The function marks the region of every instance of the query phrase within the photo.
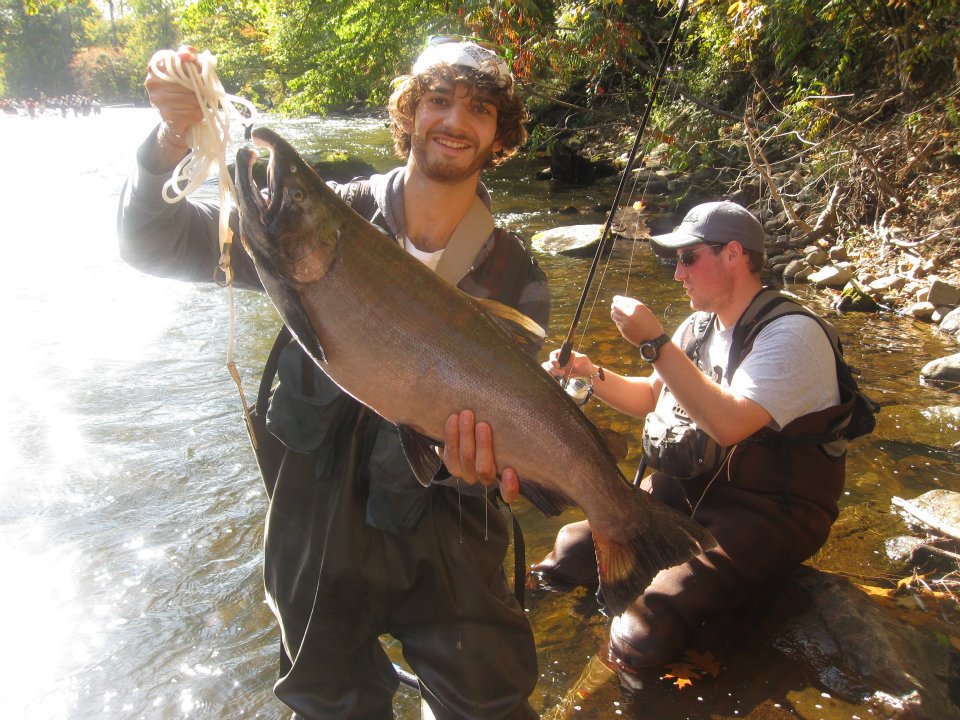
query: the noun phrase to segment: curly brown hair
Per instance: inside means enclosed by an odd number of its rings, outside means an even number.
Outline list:
[[[526,121],[528,117],[524,104],[516,92],[515,84],[511,83],[505,87],[498,84],[496,79],[478,70],[464,66],[443,64],[430,67],[426,72],[415,75],[403,75],[394,80],[394,90],[387,105],[391,121],[390,127],[397,156],[403,160],[407,159],[412,146],[411,135],[402,126],[412,126],[417,106],[425,94],[439,82],[465,86],[469,94],[480,92],[489,97],[497,109],[497,138],[503,146],[500,150],[493,153],[485,167],[495,167],[514,155],[527,139]]]

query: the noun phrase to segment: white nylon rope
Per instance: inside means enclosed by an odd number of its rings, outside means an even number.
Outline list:
[[[232,209],[236,204],[236,190],[227,165],[227,150],[232,143],[230,133],[230,117],[232,113],[251,123],[257,115],[255,106],[245,99],[226,92],[216,73],[216,58],[208,51],[198,54],[199,68],[192,62],[184,62],[177,52],[170,50],[156,54],[151,62],[151,70],[158,78],[179,84],[194,91],[203,114],[203,120],[189,127],[186,134],[186,141],[190,149],[174,170],[172,176],[163,186],[163,198],[169,203],[176,203],[193,193],[211,173],[212,166],[218,166],[219,194],[219,243],[221,255],[218,267],[224,274],[224,282],[228,295],[228,332],[226,365],[237,386],[252,441],[255,448],[257,444],[239,373],[234,362],[235,326],[235,306],[232,283],[233,273],[230,261],[233,233],[228,223]],[[241,104],[246,110],[246,117],[236,106]]]

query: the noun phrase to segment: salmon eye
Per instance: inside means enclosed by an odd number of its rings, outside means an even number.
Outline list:
[[[305,195],[303,191],[299,189],[295,189],[292,193],[292,197],[294,201],[298,203],[304,201]]]

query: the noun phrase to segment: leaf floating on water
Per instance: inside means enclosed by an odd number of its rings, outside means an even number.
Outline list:
[[[702,677],[691,664],[683,662],[679,662],[668,665],[667,668],[670,672],[662,676],[661,679],[672,680],[674,685],[681,689],[688,686],[692,686],[694,679],[698,680]]]
[[[689,663],[699,670],[715,678],[720,675],[721,667],[719,660],[709,651],[702,652],[694,649],[685,651],[684,657]]]
[[[661,679],[668,680],[673,680],[673,684],[680,689],[693,685],[693,681],[702,679],[704,673],[715,678],[719,676],[721,669],[720,661],[710,652],[689,649],[684,652],[683,659],[679,662],[671,664],[667,666],[668,673],[662,676]]]

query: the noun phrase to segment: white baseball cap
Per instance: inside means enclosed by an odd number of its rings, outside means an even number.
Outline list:
[[[437,65],[457,65],[475,69],[495,79],[498,85],[505,88],[513,82],[513,76],[509,64],[498,53],[502,48],[478,39],[454,35],[438,35],[428,38],[426,49],[418,56],[411,70],[412,74],[419,74]]]

